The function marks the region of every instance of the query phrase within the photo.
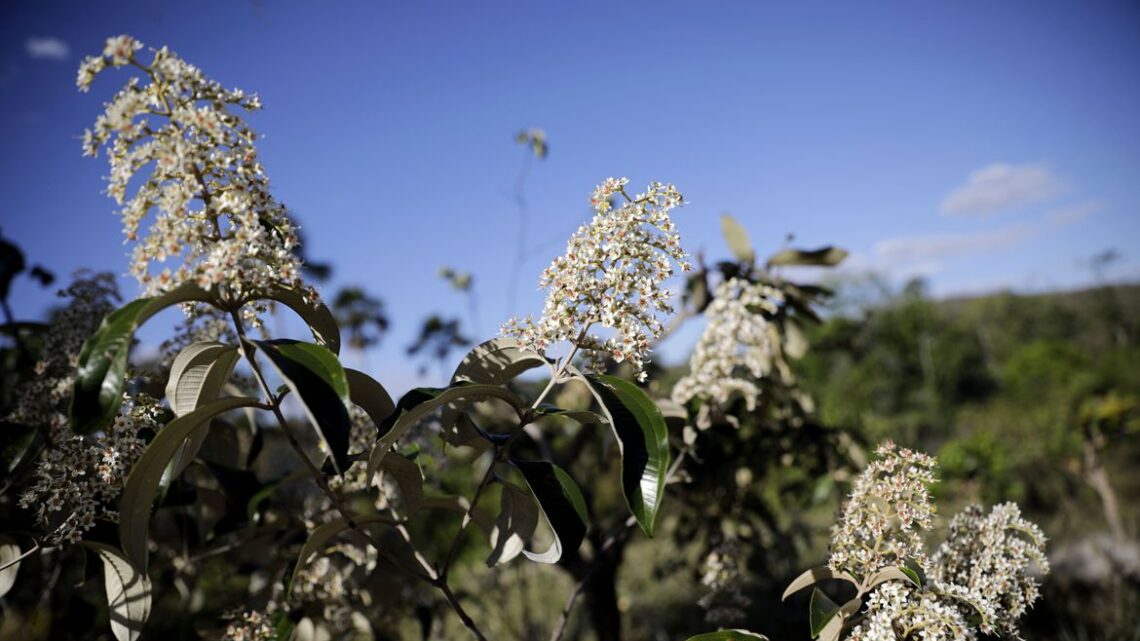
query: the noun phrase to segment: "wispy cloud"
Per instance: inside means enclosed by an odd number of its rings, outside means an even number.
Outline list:
[[[993,251],[1018,245],[1034,235],[1037,230],[1034,226],[1026,224],[996,230],[962,233],[949,233],[889,238],[876,242],[875,253],[886,265],[895,266],[907,263],[930,263],[938,259],[954,258],[966,255]]]
[[[1035,221],[997,229],[952,233],[943,233],[887,238],[876,243],[874,247],[875,254],[881,265],[890,269],[908,269],[918,265],[924,266],[922,271],[929,272],[932,265],[941,265],[942,261],[969,255],[988,253],[1017,246],[1035,237],[1056,229],[1079,223],[1105,207],[1105,202],[1097,200],[1091,200],[1058,208],[1046,213]]]
[[[70,49],[68,44],[64,41],[58,38],[52,37],[30,37],[25,44],[25,48],[27,55],[33,59],[44,60],[62,61],[67,60],[70,56]]]
[[[1018,208],[1030,204],[1051,200],[1065,191],[1065,183],[1042,164],[1027,164],[1015,165],[1003,163],[995,163],[971,172],[965,183],[951,191],[942,202],[940,208],[943,213],[949,215],[989,215]]]
[[[1055,209],[1046,214],[1046,219],[1048,223],[1054,226],[1063,226],[1077,223],[1104,209],[1106,205],[1103,201],[1097,200],[1091,200]]]

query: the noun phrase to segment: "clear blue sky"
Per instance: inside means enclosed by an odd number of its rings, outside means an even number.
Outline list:
[[[358,282],[385,299],[396,327],[370,362],[397,389],[410,377],[400,355],[426,313],[463,312],[464,304],[435,274],[442,264],[469,270],[475,275],[482,337],[490,336],[504,318],[519,215],[510,194],[525,153],[511,138],[521,127],[542,126],[550,136],[551,156],[533,167],[525,188],[531,211],[532,251],[521,274],[516,313],[538,311],[537,274],[587,215],[591,186],[610,175],[675,182],[691,203],[675,218],[688,247],[714,258],[727,254],[719,235],[719,213],[731,212],[749,229],[762,254],[777,249],[789,232],[799,245],[840,244],[854,253],[848,270],[883,269],[897,278],[923,273],[937,294],[1076,286],[1091,280],[1087,257],[1114,247],[1123,257],[1106,275],[1115,280],[1140,279],[1140,6],[1134,2],[1013,0],[938,2],[565,2],[132,2],[110,3],[7,2],[0,11],[0,194],[0,228],[36,261],[64,276],[81,266],[126,272],[126,258],[113,202],[102,195],[105,161],[81,158],[78,139],[124,76],[104,75],[88,95],[74,90],[75,66],[110,34],[130,33],[153,47],[165,44],[225,84],[260,93],[267,109],[252,118],[276,195],[296,212],[314,256],[336,264],[335,286]],[[52,302],[51,296],[22,281],[12,300],[20,316],[35,317]],[[135,283],[123,279],[123,293],[134,296]]]

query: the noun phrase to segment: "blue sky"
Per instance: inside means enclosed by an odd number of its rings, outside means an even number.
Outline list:
[[[260,93],[267,108],[252,119],[275,194],[297,213],[313,256],[336,264],[331,293],[339,284],[361,284],[384,299],[396,325],[371,362],[385,382],[410,380],[401,353],[426,313],[463,313],[465,304],[435,273],[443,264],[473,272],[479,300],[479,337],[489,337],[506,315],[540,310],[537,275],[587,215],[591,187],[609,175],[676,183],[690,203],[675,219],[688,247],[714,259],[728,254],[719,235],[719,214],[729,211],[748,228],[761,254],[777,250],[791,232],[801,247],[835,243],[853,251],[847,273],[878,269],[897,279],[921,273],[938,294],[1071,287],[1092,281],[1087,258],[1113,247],[1122,257],[1105,275],[1114,280],[1140,279],[1140,6],[1132,2],[690,2],[686,3],[402,2],[6,3],[0,11],[0,192],[0,228],[36,261],[64,276],[81,267],[126,272],[126,252],[112,201],[102,195],[105,161],[80,157],[78,137],[125,76],[103,75],[89,95],[74,90],[75,66],[112,34],[130,33],[153,47],[165,44],[227,85]],[[515,305],[507,301],[520,215],[511,193],[526,152],[511,140],[516,130],[533,126],[547,130],[551,156],[532,167],[525,184],[531,250],[520,273]],[[12,293],[18,315],[34,318],[54,300],[24,281]],[[124,278],[121,289],[132,297],[136,286]]]

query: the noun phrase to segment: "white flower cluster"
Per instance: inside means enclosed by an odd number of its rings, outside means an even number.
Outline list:
[[[141,395],[133,398],[126,395],[118,416],[106,431],[87,436],[74,435],[66,424],[53,424],[49,432],[49,442],[34,470],[34,482],[20,498],[20,506],[26,509],[34,507],[38,523],[51,529],[46,539],[51,544],[79,541],[85,531],[94,526],[96,518],[117,521],[118,513],[114,506],[131,467],[144,450],[146,443],[140,434],[145,430],[156,431],[160,428],[159,417],[163,411],[157,400]]]
[[[672,401],[683,404],[695,398],[724,408],[733,394],[740,394],[745,400],[748,411],[754,411],[760,391],[754,380],[764,376],[769,366],[771,354],[770,324],[765,314],[775,314],[783,299],[782,294],[774,288],[732,277],[716,287],[714,299],[706,311],[708,325],[696,346],[690,361],[690,373],[680,379],[673,390]],[[744,377],[746,372],[753,380]]]
[[[103,318],[115,308],[115,302],[119,297],[113,275],[105,272],[92,275],[85,272],[79,272],[70,286],[58,294],[71,299],[55,318],[50,329],[46,332],[41,352],[43,357],[36,365],[35,378],[21,385],[17,397],[17,405],[7,420],[15,423],[32,426],[67,428],[66,403],[70,393],[79,353],[85,341],[95,332]]]
[[[976,639],[974,631],[960,610],[931,592],[923,592],[912,586],[898,581],[891,581],[881,585],[872,592],[867,601],[865,618],[853,628],[847,638],[851,641],[894,641],[916,639],[927,641],[960,641]]]
[[[138,59],[142,44],[126,35],[108,39],[102,56],[89,57],[81,63],[77,83],[83,91],[103,69],[129,66],[140,71],[106,106],[93,127],[84,133],[84,155],[96,155],[101,147],[107,149],[111,171],[108,192],[122,207],[120,211],[127,241],[136,241],[130,270],[143,286],[145,296],[160,293],[190,281],[204,288],[221,287],[234,299],[277,285],[301,288],[300,263],[293,251],[299,240],[284,206],[273,198],[254,145],[257,136],[233,110],[253,111],[260,108],[259,99],[238,89],[227,90],[167,49],[156,50],[149,65]],[[144,218],[155,211],[154,220],[145,232],[139,232]],[[177,267],[158,270],[156,263],[178,261]],[[132,180],[139,181],[137,190],[128,197],[127,190]]]
[[[570,238],[565,254],[555,259],[541,276],[540,287],[549,289],[541,320],[511,318],[502,328],[502,334],[517,337],[521,347],[542,353],[553,344],[568,340],[584,351],[597,368],[605,358],[630,362],[642,381],[652,342],[662,334],[663,327],[656,314],[671,312],[670,293],[661,284],[673,274],[673,264],[677,263],[685,271],[691,269],[669,213],[684,201],[674,186],[652,182],[645,193],[630,197],[625,189],[628,179],[609,178],[595,189],[591,199],[595,214],[590,224],[579,228]],[[604,339],[588,330],[595,325],[614,330],[614,335]],[[615,207],[611,200],[620,198],[625,200]]]
[[[876,448],[878,459],[870,463],[856,481],[849,500],[838,523],[833,529],[829,565],[834,571],[845,571],[860,579],[885,567],[902,564],[908,559],[924,562],[922,531],[931,528],[934,509],[927,487],[935,481],[936,461],[928,455],[896,446],[889,441]]]
[[[101,518],[117,520],[114,505],[130,467],[146,446],[139,432],[159,429],[158,416],[162,411],[157,401],[148,397],[127,398],[114,422],[106,431],[85,437],[71,433],[66,411],[79,352],[106,314],[113,310],[117,293],[113,276],[107,272],[91,276],[80,272],[72,286],[60,293],[72,299],[58,315],[44,339],[43,358],[36,366],[36,378],[19,388],[18,405],[6,420],[45,429],[49,440],[33,471],[34,481],[19,499],[21,508],[35,508],[36,521],[51,530],[46,539],[51,544],[76,541]]]
[[[255,610],[232,614],[230,622],[227,626],[222,638],[225,641],[273,641],[278,638],[272,622],[272,618],[269,612],[263,613]]]
[[[1049,563],[1045,553],[1045,537],[1036,525],[1023,519],[1015,502],[996,505],[987,516],[977,505],[968,507],[951,520],[948,536],[931,559],[930,577],[936,582],[937,590],[969,606],[981,617],[980,629],[986,633],[1017,638],[1017,621],[1040,595],[1035,572],[1043,574],[1049,572]]]
[[[859,478],[840,523],[834,528],[830,566],[835,571],[846,571],[861,581],[877,570],[913,559],[929,576],[922,588],[897,580],[883,583],[871,590],[861,621],[851,630],[850,639],[860,641],[894,641],[900,639],[951,640],[976,638],[976,631],[1017,638],[1017,622],[1039,595],[1038,576],[1049,571],[1044,535],[1038,527],[1022,518],[1016,503],[997,505],[987,516],[979,506],[970,506],[951,520],[948,536],[928,562],[922,552],[920,532],[930,528],[933,512],[926,486],[933,482],[935,462],[930,456],[898,448],[888,442],[876,450],[880,460],[873,462]]]
[[[751,599],[741,590],[746,574],[747,559],[745,547],[739,539],[731,539],[714,548],[705,558],[704,569],[700,582],[708,590],[697,603],[706,610],[705,618],[708,622],[722,627],[738,623],[746,618],[746,609],[751,603]]]

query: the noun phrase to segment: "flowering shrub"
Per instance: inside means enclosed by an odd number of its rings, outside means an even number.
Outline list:
[[[826,641],[842,638],[867,641],[974,639],[977,632],[1017,636],[1018,620],[1038,596],[1038,578],[1050,569],[1044,553],[1045,538],[1037,526],[1022,519],[1016,504],[1001,504],[984,517],[981,507],[972,505],[951,520],[949,535],[930,559],[923,553],[922,534],[932,528],[933,509],[927,487],[934,482],[935,461],[931,457],[887,443],[876,449],[878,460],[870,464],[858,479],[838,525],[834,529],[828,566],[807,571],[788,586],[784,597],[824,579],[840,579],[856,587],[856,596],[840,606],[816,587],[812,597],[811,625],[813,636]]]
[[[652,348],[676,326],[667,280],[692,268],[670,213],[684,202],[675,186],[657,182],[631,196],[626,178],[606,178],[590,196],[594,214],[539,278],[548,295],[541,317],[514,319],[466,355],[444,388],[415,388],[396,400],[372,377],[340,363],[341,327],[303,275],[296,227],[272,194],[243,113],[261,108],[256,96],[221,86],[165,48],[152,52],[130,36],[117,36],[79,68],[81,91],[108,69],[134,72],[84,137],[85,154],[107,153],[111,169],[107,191],[118,203],[143,296],[114,310],[111,277],[80,278],[66,293],[73,299],[43,339],[41,360],[8,420],[40,429],[43,442],[20,445],[29,455],[19,501],[38,528],[26,553],[9,536],[0,537],[0,597],[24,559],[42,548],[57,577],[74,544],[101,559],[111,631],[119,641],[139,639],[154,604],[175,600],[205,636],[238,639],[397,637],[406,613],[415,612],[427,630],[444,608],[476,639],[491,638],[469,601],[482,595],[457,587],[473,572],[459,561],[474,548],[489,567],[525,561],[562,567],[576,581],[549,638],[562,639],[579,595],[596,584],[638,529],[650,538],[658,531],[669,485],[725,484],[709,467],[733,474],[723,513],[687,527],[714,529],[701,582],[710,590],[699,603],[718,624],[738,619],[750,600],[740,588],[751,533],[776,531],[779,518],[748,522],[738,515],[749,487],[760,482],[776,497],[793,487],[803,495],[804,479],[779,472],[794,462],[813,473],[830,472],[853,446],[849,435],[814,423],[811,399],[799,390],[788,363],[806,349],[800,329],[827,291],[780,278],[781,265],[834,265],[845,257],[842,249],[782,250],[760,265],[741,227],[726,219],[725,232],[737,260],[719,263],[720,276],[703,266],[688,278],[679,320],[705,312],[710,320],[684,375],[672,390],[639,386],[622,375],[649,383]],[[887,444],[860,477],[835,531],[829,563],[793,583],[794,590],[823,578],[847,579],[859,594],[840,608],[820,597],[812,629],[831,638],[960,638],[981,631],[1016,634],[1016,620],[1037,597],[1034,570],[1047,571],[1041,533],[1008,504],[985,516],[974,508],[953,519],[948,539],[929,560],[923,553],[923,534],[932,527],[933,459]],[[387,325],[381,304],[357,292],[337,302],[353,345],[368,346]],[[135,333],[151,316],[176,305],[187,315],[150,364],[131,362]],[[312,333],[311,341],[270,338],[260,321],[278,305],[298,315]],[[584,491],[574,476],[596,449],[601,466],[616,461],[616,476],[598,475]],[[725,629],[699,639],[757,639],[756,634]],[[727,424],[735,431],[728,452],[713,438]],[[533,369],[544,375],[537,387],[518,377]],[[445,276],[464,291],[471,283],[450,270]],[[603,444],[589,447],[596,430],[609,435]],[[232,578],[232,567],[255,567]]]
[[[630,361],[640,380],[645,381],[645,366],[651,346],[662,334],[663,328],[657,314],[671,312],[669,291],[661,286],[672,274],[674,261],[684,272],[691,269],[669,213],[684,200],[673,185],[652,182],[645,193],[631,196],[625,190],[628,179],[609,178],[596,188],[590,200],[596,214],[590,225],[581,227],[570,237],[565,254],[555,259],[542,275],[539,286],[550,289],[541,318],[538,322],[529,317],[509,320],[502,329],[502,334],[519,338],[520,346],[542,353],[553,344],[568,340],[592,360],[596,370],[601,371],[601,361],[610,356],[617,362]],[[605,340],[589,332],[593,324],[612,329],[617,334]],[[615,207],[611,200],[618,197],[626,201]]]

